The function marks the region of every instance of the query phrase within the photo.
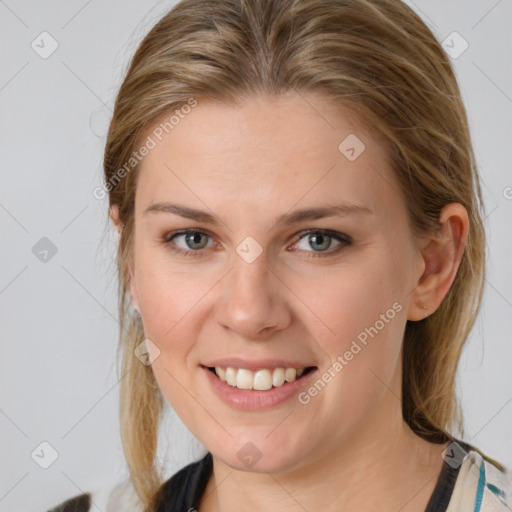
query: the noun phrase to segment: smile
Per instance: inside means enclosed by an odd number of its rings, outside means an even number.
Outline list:
[[[286,382],[291,383],[313,370],[316,367],[296,368],[287,368],[281,367],[270,369],[261,369],[254,371],[244,368],[225,367],[217,366],[208,369],[218,377],[222,381],[237,389],[264,391],[283,386]]]

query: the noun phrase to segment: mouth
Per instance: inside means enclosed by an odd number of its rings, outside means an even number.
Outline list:
[[[289,383],[302,379],[317,368],[316,366],[310,366],[302,368],[287,368],[283,367],[273,368],[264,368],[254,371],[245,368],[225,367],[218,366],[214,367],[204,367],[221,381],[224,382],[234,388],[245,390],[264,391],[275,388],[279,388]]]

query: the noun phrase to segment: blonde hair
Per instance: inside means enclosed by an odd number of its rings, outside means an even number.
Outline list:
[[[455,280],[439,308],[423,321],[407,322],[403,345],[403,419],[417,435],[435,444],[448,441],[456,428],[463,435],[463,419],[456,393],[456,373],[461,351],[480,309],[485,273],[485,235],[482,223],[483,201],[465,111],[451,63],[430,30],[408,6],[398,0],[183,0],[165,15],[143,39],[132,60],[117,97],[105,149],[104,170],[106,182],[112,184],[148,132],[162,117],[196,99],[236,103],[261,93],[271,97],[290,91],[319,93],[351,111],[385,140],[395,174],[401,187],[414,233],[439,229],[439,212],[448,203],[459,202],[468,210],[470,225],[467,243]],[[133,484],[147,511],[155,510],[163,477],[155,461],[159,423],[165,403],[151,369],[134,357],[134,349],[145,339],[140,320],[132,315],[128,268],[132,259],[135,193],[139,168],[137,164],[109,189],[109,206],[117,205],[123,229],[118,248],[120,339],[119,349],[122,354],[122,371],[120,415],[123,445]]]

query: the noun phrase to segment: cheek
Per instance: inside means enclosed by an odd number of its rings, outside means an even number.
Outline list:
[[[322,371],[330,381],[316,404],[318,417],[322,418],[336,428],[336,424],[350,414],[353,421],[348,422],[348,427],[357,425],[368,410],[373,408],[386,395],[393,401],[400,396],[401,348],[405,322],[404,309],[398,301],[385,308],[379,308],[377,303],[371,306],[366,302],[358,309],[356,304],[351,304],[349,309],[341,315],[335,327],[337,335],[328,342],[323,342],[322,347],[329,357]],[[376,314],[370,314],[373,308]]]
[[[137,283],[140,308],[145,334],[160,350],[160,354],[153,362],[152,369],[158,385],[167,401],[186,424],[195,424],[201,416],[201,411],[191,406],[190,395],[193,379],[198,368],[193,366],[193,359],[190,355],[194,349],[195,341],[199,338],[201,326],[202,304],[201,300],[211,287],[204,276],[176,272],[154,265],[140,266]]]
[[[364,262],[332,272],[325,278],[315,281],[314,293],[310,295],[308,317],[308,323],[318,343],[326,354],[325,368],[331,368],[331,373],[335,374],[333,390],[338,390],[334,395],[340,396],[354,405],[360,401],[370,400],[376,391],[382,388],[382,381],[388,383],[399,365],[399,359],[406,320],[405,309],[402,301],[400,277],[391,258],[386,258],[384,251],[375,252],[375,260],[369,258]],[[304,281],[304,286],[297,291],[305,296],[307,286]],[[335,362],[339,362],[336,367],[332,367]],[[347,395],[347,389],[352,390]]]
[[[210,277],[204,273],[188,271],[179,271],[159,261],[153,261],[141,258],[137,271],[136,278],[140,309],[144,324],[146,335],[151,338],[151,335],[163,345],[173,342],[177,338],[176,334],[183,330],[187,326],[199,325],[199,321],[195,323],[186,320],[192,316],[197,315],[201,308],[201,301],[214,286],[217,280]]]
[[[394,263],[382,256],[383,252],[375,253],[375,258],[368,258],[364,261],[355,261],[352,265],[341,266],[336,270],[332,267],[322,274],[318,273],[314,276],[306,276],[296,280],[293,287],[296,295],[306,307],[300,306],[302,320],[315,330],[320,339],[317,341],[326,343],[338,350],[343,349],[346,342],[353,339],[367,328],[373,326],[388,309],[392,308],[393,304],[402,300],[400,279],[393,267]],[[395,309],[390,313],[395,318]]]

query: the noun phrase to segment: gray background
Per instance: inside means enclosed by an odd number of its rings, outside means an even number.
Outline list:
[[[0,511],[41,511],[81,492],[108,487],[127,476],[119,438],[118,409],[118,379],[114,360],[118,331],[116,318],[115,235],[106,223],[107,201],[94,198],[92,190],[101,183],[101,158],[114,98],[129,59],[141,38],[173,2],[77,0],[48,2],[0,0],[0,35],[3,59],[0,66],[1,152],[0,220],[2,240],[0,255],[0,306],[2,341],[0,345]],[[458,383],[466,418],[467,440],[512,468],[512,375],[511,371],[512,287],[511,261],[512,175],[509,165],[512,124],[512,71],[506,56],[512,54],[512,1],[417,0],[410,4],[434,31],[440,42],[456,30],[470,44],[466,51],[453,60],[466,103],[485,194],[487,216],[485,222],[489,240],[489,269],[482,313],[462,357]],[[170,411],[161,452],[169,475],[201,454],[203,449]],[[35,451],[46,455],[34,458],[43,464],[50,451],[39,446],[45,440],[58,452],[58,458],[45,470],[30,455]],[[58,250],[41,261],[45,242],[38,242],[46,236]],[[52,48],[50,38],[39,35],[46,30],[59,46],[47,59],[39,54]],[[454,52],[462,49],[461,42],[453,39]]]

